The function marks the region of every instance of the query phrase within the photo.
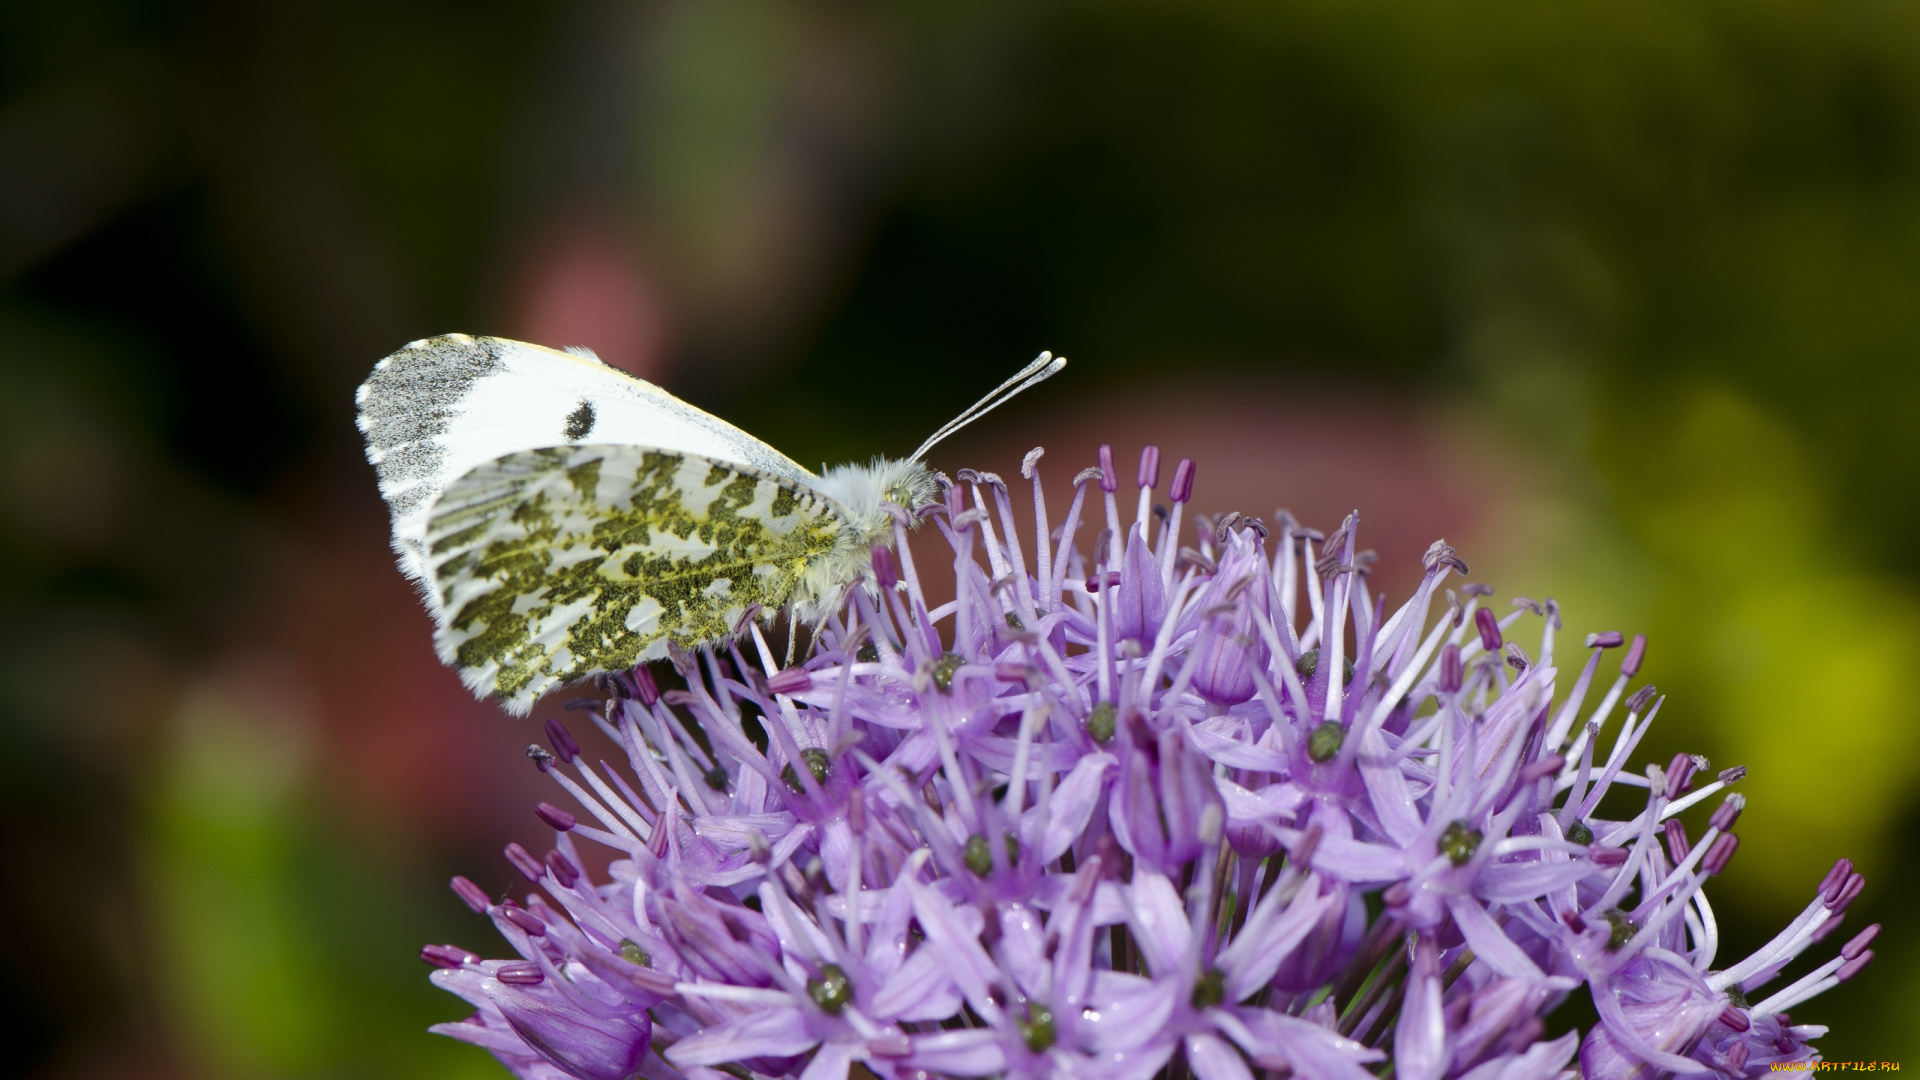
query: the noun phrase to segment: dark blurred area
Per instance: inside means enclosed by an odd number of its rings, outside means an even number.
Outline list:
[[[463,1011],[412,959],[426,940],[490,949],[490,930],[443,890],[455,871],[505,890],[501,844],[537,835],[538,776],[517,753],[536,731],[470,699],[432,657],[429,623],[390,560],[384,515],[353,426],[352,390],[377,359],[410,339],[457,330],[586,347],[741,424],[806,463],[902,451],[1043,347],[1073,358],[1067,373],[939,450],[935,464],[1012,471],[1035,443],[1064,478],[1109,440],[1125,455],[1147,441],[1199,460],[1201,509],[1291,510],[1322,528],[1356,505],[1397,603],[1427,542],[1444,534],[1503,595],[1557,596],[1573,635],[1611,627],[1652,636],[1647,675],[1672,695],[1644,758],[1690,749],[1752,770],[1742,853],[1712,892],[1733,951],[1771,936],[1842,853],[1869,875],[1856,921],[1888,921],[1878,964],[1794,1017],[1833,1024],[1828,1059],[1920,1060],[1920,935],[1901,900],[1920,885],[1920,698],[1910,686],[1920,632],[1920,7],[1871,0],[984,2],[367,0],[202,3],[0,2],[0,898],[11,944],[0,964],[0,1078],[504,1076],[485,1055],[422,1031]]]

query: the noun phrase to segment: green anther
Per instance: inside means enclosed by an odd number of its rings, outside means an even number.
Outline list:
[[[860,662],[875,663],[880,662],[880,655],[875,644],[870,641],[863,643],[856,651],[856,660]]]
[[[830,771],[828,754],[820,748],[809,747],[801,749],[801,757],[817,783],[824,786]],[[797,794],[805,792],[804,786],[790,763],[782,768],[781,776],[783,781],[789,789]]]
[[[951,693],[953,679],[964,662],[959,655],[950,652],[943,655],[933,663],[931,670],[932,682],[936,688],[945,693]]]
[[[1330,720],[1317,725],[1308,736],[1308,755],[1314,762],[1325,762],[1337,756],[1343,743],[1346,732],[1342,724],[1337,721]]]
[[[1574,843],[1585,845],[1593,844],[1595,838],[1591,828],[1583,822],[1577,820],[1568,827],[1565,838]]]
[[[1018,615],[1012,612],[1005,613],[1005,620],[1009,627],[1017,631],[1024,631],[1024,626]]]
[[[1617,909],[1612,909],[1601,915],[1611,927],[1606,949],[1610,952],[1616,951],[1628,943],[1640,931],[1640,926],[1629,918],[1626,913]]]
[[[1115,706],[1108,701],[1096,704],[1086,720],[1086,731],[1097,744],[1104,746],[1112,741],[1116,728],[1117,712]]]
[[[1319,649],[1308,649],[1300,655],[1295,663],[1295,670],[1302,682],[1310,681],[1317,670],[1319,655]],[[1353,678],[1355,669],[1351,658],[1343,658],[1343,686],[1350,684]]]
[[[707,771],[704,775],[704,780],[709,787],[716,791],[726,791],[729,776],[723,767],[715,766]]]
[[[1471,828],[1467,820],[1459,819],[1449,824],[1439,838],[1439,848],[1449,859],[1452,864],[1458,866],[1467,863],[1477,851],[1483,839],[1483,835],[1479,830]]]
[[[1730,1004],[1737,1008],[1745,1009],[1749,1007],[1749,1002],[1737,982],[1726,988]]]
[[[1030,1001],[1027,1008],[1028,1019],[1016,1021],[1016,1026],[1027,1047],[1035,1053],[1043,1053],[1054,1044],[1057,1034],[1055,1021],[1051,1010],[1045,1005]]]
[[[830,963],[822,965],[819,978],[809,980],[807,984],[808,993],[813,1002],[830,1015],[838,1015],[852,999],[852,990],[845,973],[839,966]]]
[[[967,841],[963,848],[962,855],[965,866],[977,876],[984,878],[992,871],[991,852],[984,834],[974,833]],[[1004,839],[1009,866],[1017,863],[1019,848],[1017,839],[1012,834],[1005,834]]]
[[[1220,1005],[1225,999],[1225,988],[1224,975],[1217,969],[1209,969],[1196,981],[1191,998],[1192,1005],[1197,1008],[1205,1008]]]
[[[621,956],[629,962],[641,966],[651,966],[651,957],[640,945],[629,938],[623,938],[619,943],[619,949]]]

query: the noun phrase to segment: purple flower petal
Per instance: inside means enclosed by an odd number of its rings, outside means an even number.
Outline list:
[[[1459,1080],[1547,1080],[1558,1075],[1567,1065],[1580,1044],[1578,1032],[1570,1032],[1555,1040],[1535,1043],[1522,1053],[1490,1060],[1473,1068],[1461,1076]]]
[[[1198,1080],[1253,1080],[1253,1076],[1238,1052],[1224,1040],[1212,1034],[1197,1033],[1186,1036],[1185,1045],[1187,1060]]]
[[[961,1076],[987,1076],[1005,1071],[1007,1067],[1005,1051],[994,1031],[975,1029],[912,1036],[912,1051],[900,1063],[909,1068]]]
[[[870,1010],[875,1017],[903,1021],[943,1020],[958,1012],[962,998],[947,970],[946,965],[933,949],[918,949],[887,978],[871,1002]]]
[[[1436,946],[1431,936],[1423,936],[1415,947],[1415,956],[1404,990],[1404,999],[1394,1035],[1394,1059],[1396,1075],[1406,1080],[1438,1080],[1448,1065],[1447,1026],[1442,1010],[1440,975]]]
[[[613,1017],[596,1017],[585,1014],[546,984],[532,987],[513,986],[489,979],[484,987],[507,1024],[538,1055],[578,1080],[625,1080],[648,1051],[652,1024],[643,1012]]]
[[[683,1038],[665,1051],[669,1061],[678,1066],[716,1065],[754,1057],[781,1057],[802,1053],[821,1041],[811,1029],[807,1016],[796,1007],[764,1008]]]

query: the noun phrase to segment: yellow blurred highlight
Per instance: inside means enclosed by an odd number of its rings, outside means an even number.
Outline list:
[[[1662,440],[1646,447],[1668,464],[1629,515],[1667,573],[1654,620],[1655,637],[1697,681],[1698,702],[1675,700],[1677,715],[1699,715],[1715,749],[1751,770],[1743,787],[1752,804],[1742,824],[1744,850],[1729,870],[1727,891],[1756,907],[1783,911],[1803,904],[1826,867],[1839,855],[1851,856],[1870,876],[1879,867],[1886,830],[1912,796],[1920,703],[1907,679],[1920,641],[1920,610],[1905,589],[1861,571],[1848,559],[1840,509],[1825,504],[1813,464],[1783,423],[1725,388],[1706,387],[1680,397]]]
[[[1668,699],[1632,764],[1661,761],[1675,750],[1707,753],[1716,769],[1745,764],[1749,775],[1735,788],[1750,800],[1737,828],[1741,851],[1709,893],[1719,911],[1769,935],[1812,899],[1814,887],[1837,857],[1851,857],[1867,875],[1869,893],[1899,886],[1887,857],[1893,830],[1911,810],[1920,773],[1920,700],[1910,679],[1920,650],[1920,603],[1902,583],[1874,574],[1849,555],[1843,508],[1832,505],[1809,446],[1779,418],[1724,385],[1701,384],[1647,396],[1663,405],[1636,413],[1632,427],[1607,441],[1634,447],[1630,457],[1610,463],[1612,507],[1599,484],[1557,477],[1515,506],[1485,571],[1504,590],[1540,589],[1562,601],[1570,639],[1604,628],[1649,634],[1649,654],[1638,683],[1654,683]],[[1877,1018],[1878,1039],[1858,1050],[1892,1058],[1920,1058],[1920,1027],[1898,1019],[1920,1016],[1920,975],[1880,966],[1862,978],[1895,999],[1851,997],[1845,1015]],[[1818,1019],[1861,987],[1806,1007]],[[1853,924],[1815,952],[1823,958],[1860,927]],[[1832,1039],[1858,1040],[1861,1032],[1837,1026]],[[1611,748],[1618,716],[1600,741]],[[1900,1045],[1879,1045],[1889,1032]]]

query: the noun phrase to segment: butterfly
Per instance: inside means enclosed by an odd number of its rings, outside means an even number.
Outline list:
[[[894,535],[889,503],[914,513],[940,500],[939,478],[920,460],[933,445],[1028,387],[1060,371],[1066,360],[1045,353],[929,438],[911,457],[837,466],[817,475],[753,436],[601,361],[587,350],[560,351],[505,339],[451,335],[415,341],[380,361],[356,393],[357,422],[391,514],[393,545],[403,572],[417,583],[436,625],[436,649],[470,689],[521,715],[554,686],[666,656],[670,643],[686,649],[728,638],[743,629],[748,611],[770,621],[781,610],[816,626],[871,569],[871,550]]]

